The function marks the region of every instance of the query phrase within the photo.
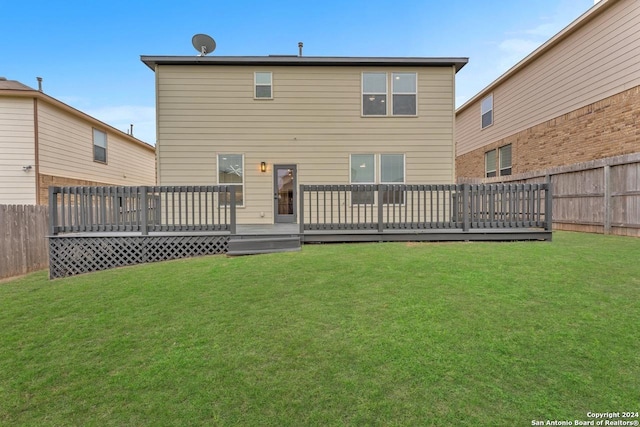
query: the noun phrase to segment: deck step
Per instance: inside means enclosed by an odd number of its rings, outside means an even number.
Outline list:
[[[233,237],[229,240],[227,255],[232,256],[273,253],[281,252],[298,251],[301,249],[301,242],[299,236],[284,237],[262,236],[257,236],[249,238],[241,238]]]

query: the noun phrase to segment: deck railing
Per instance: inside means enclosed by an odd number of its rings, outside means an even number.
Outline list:
[[[543,228],[551,231],[551,193],[549,183],[542,184],[412,185],[301,185],[299,193],[300,217],[300,233],[309,230],[376,230],[380,232],[391,230],[457,229],[464,230],[490,228]]]
[[[97,186],[93,187],[49,187],[50,234],[82,232],[138,232],[146,236],[150,232],[221,231],[228,231],[235,235],[236,225],[235,186],[144,186],[136,187]]]

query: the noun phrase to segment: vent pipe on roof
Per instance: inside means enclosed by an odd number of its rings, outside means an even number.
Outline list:
[[[303,42],[298,42],[299,54],[298,56],[301,57],[303,56]]]
[[[42,84],[43,78],[41,77],[37,77],[38,85],[38,90],[41,92],[43,92]]]
[[[130,129],[129,133],[132,137],[133,135],[133,124],[130,124]]]

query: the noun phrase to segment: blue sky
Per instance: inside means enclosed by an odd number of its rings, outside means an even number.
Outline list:
[[[123,131],[133,122],[135,136],[149,143],[155,144],[155,111],[154,74],[139,59],[140,55],[195,55],[190,38],[198,32],[215,37],[217,48],[213,55],[246,55],[297,54],[297,42],[303,40],[305,56],[419,56],[470,57],[469,63],[457,76],[457,106],[462,104],[541,44],[593,6],[593,0],[534,0],[528,1],[478,0],[310,1],[280,1],[262,2],[242,0],[214,1],[137,1],[43,0],[29,1],[0,0],[0,75],[37,88],[36,76],[43,76],[44,92]]]

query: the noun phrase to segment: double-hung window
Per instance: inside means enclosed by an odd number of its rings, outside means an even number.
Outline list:
[[[495,177],[496,175],[496,151],[495,149],[485,153],[485,177],[489,178],[490,177]]]
[[[483,129],[493,124],[493,93],[483,99],[481,102],[481,125],[482,129]]]
[[[365,116],[387,116],[387,73],[381,72],[366,72],[362,74],[362,114]]]
[[[393,115],[417,115],[417,90],[416,73],[392,73],[392,91]]]
[[[504,176],[511,175],[512,171],[512,145],[510,144],[499,148],[499,156],[500,172],[500,176]]]
[[[379,154],[379,175],[376,171],[376,154],[352,154],[350,157],[351,179],[351,185],[366,185],[368,187],[352,188],[351,196],[352,198],[351,203],[354,205],[375,204],[375,192],[369,185],[380,184],[405,184],[405,159],[404,154]],[[387,189],[381,193],[382,200],[377,201],[380,203],[387,204],[404,204],[404,191],[397,189]]]
[[[405,167],[403,154],[380,154],[380,184],[404,184],[405,180],[405,176],[404,171]],[[382,193],[383,200],[382,201],[383,204],[404,204],[404,191],[396,189],[388,189]]]
[[[254,77],[255,88],[254,93],[254,97],[257,99],[273,99],[272,82],[272,72],[255,72]]]
[[[100,130],[93,128],[93,143],[94,161],[103,163],[107,163],[107,134]]]
[[[234,185],[236,194],[236,206],[244,206],[244,159],[242,154],[218,154],[218,184],[223,185]],[[220,204],[223,205],[229,204],[230,200],[228,197],[220,197]]]
[[[352,154],[350,158],[351,180],[351,185],[363,185],[367,184],[371,185],[375,184],[376,179],[375,168],[375,154]],[[352,197],[351,202],[353,205],[366,204],[374,204],[375,197],[375,193],[372,189],[360,188],[358,189],[352,189],[351,196]]]
[[[417,73],[413,72],[396,72],[390,73],[391,79],[391,84],[389,85],[389,73],[383,72],[362,72],[362,116],[417,116]],[[391,106],[388,106],[390,100]]]

